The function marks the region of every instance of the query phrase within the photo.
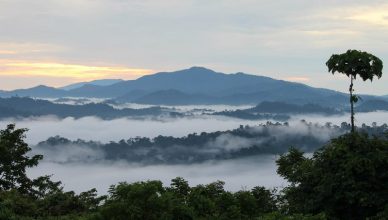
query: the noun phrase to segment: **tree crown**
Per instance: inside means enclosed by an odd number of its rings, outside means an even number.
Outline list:
[[[342,73],[348,76],[352,76],[354,79],[358,75],[365,81],[369,79],[372,81],[374,76],[380,79],[382,75],[383,63],[379,58],[369,53],[357,50],[349,50],[345,53],[341,54],[333,54],[326,63],[329,72],[333,74],[336,72]]]

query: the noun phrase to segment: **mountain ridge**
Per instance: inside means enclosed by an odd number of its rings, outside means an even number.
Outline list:
[[[120,81],[110,85],[100,86],[102,85],[85,84],[80,87],[68,90],[58,89],[46,86],[40,86],[27,89],[22,89],[0,93],[2,97],[20,96],[43,97],[55,98],[68,97],[106,98],[121,102],[140,102],[143,104],[157,104],[226,104],[257,104],[263,101],[284,101],[298,104],[315,103],[326,103],[331,106],[347,104],[348,96],[347,94],[323,88],[316,88],[300,83],[285,81],[264,76],[241,73],[226,74],[202,67],[190,67],[192,68],[169,72],[159,72],[154,74],[143,76],[135,80]],[[363,98],[370,99],[370,97],[379,99],[378,97],[365,95]]]
[[[87,82],[81,82],[70,84],[66,86],[60,87],[58,89],[66,90],[67,91],[79,88],[86,85],[104,86],[108,86],[125,80],[119,79],[101,79],[99,80],[95,80]]]

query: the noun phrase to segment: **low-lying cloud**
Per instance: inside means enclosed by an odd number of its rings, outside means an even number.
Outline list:
[[[62,181],[66,190],[84,191],[96,187],[102,195],[108,190],[109,185],[124,181],[131,182],[152,179],[161,179],[165,184],[169,184],[171,179],[177,176],[181,176],[189,180],[192,185],[214,181],[219,179],[226,181],[226,189],[236,191],[245,187],[250,188],[257,185],[261,185],[269,187],[281,187],[286,185],[285,181],[276,174],[276,166],[275,162],[276,156],[272,155],[261,155],[232,159],[219,160],[211,159],[199,163],[183,164],[144,164],[121,160],[117,161],[110,161],[105,159],[105,152],[85,145],[67,145],[58,150],[48,150],[42,151],[46,158],[35,168],[28,170],[30,176],[37,176],[49,174],[54,174],[53,179]],[[159,135],[181,137],[194,133],[223,131],[237,128],[241,125],[248,125],[252,127],[252,133],[263,128],[253,126],[266,122],[244,120],[222,117],[207,116],[203,117],[182,118],[159,120],[148,119],[144,120],[137,120],[125,118],[106,121],[92,117],[81,118],[77,120],[72,118],[61,119],[46,117],[18,120],[7,120],[0,121],[0,127],[4,128],[7,123],[16,123],[19,128],[23,127],[31,129],[27,134],[27,142],[33,145],[52,136],[59,135],[75,141],[79,138],[107,143],[140,136],[153,138]],[[283,139],[289,136],[311,134],[315,138],[321,141],[329,140],[331,133],[323,126],[327,121],[338,125],[344,121],[348,121],[348,117],[345,115],[332,117],[316,116],[294,116],[289,123],[289,127],[271,127],[270,132],[276,133],[275,138]],[[262,143],[266,138],[248,138],[227,134],[223,134],[206,143],[206,147],[201,149],[209,149],[213,152],[232,152],[243,149],[249,145]],[[373,113],[360,113],[356,115],[357,125],[364,123],[369,124],[376,121],[380,125],[387,122],[388,112],[375,112]],[[321,125],[312,130],[299,122],[305,118],[308,122],[317,123]],[[182,147],[177,145],[165,150],[175,152]],[[191,149],[195,152],[200,149]]]
[[[188,165],[160,165],[144,166],[132,165],[124,162],[87,164],[83,163],[62,164],[46,162],[42,162],[38,167],[28,170],[29,176],[34,177],[50,174],[54,174],[51,179],[62,181],[65,190],[73,190],[77,192],[85,191],[91,188],[96,188],[100,194],[106,194],[110,185],[123,181],[133,182],[147,180],[161,180],[164,184],[169,185],[171,179],[180,176],[188,180],[191,185],[204,184],[219,180],[226,181],[225,189],[232,191],[237,191],[243,189],[249,189],[255,186],[276,187],[283,187],[287,185],[286,181],[276,174],[275,156],[264,155],[255,157],[234,160],[218,161],[209,161],[204,163]]]
[[[241,126],[233,130],[210,132],[193,133],[182,137],[162,136],[161,135],[154,138],[142,137],[129,138],[118,142],[101,143],[96,141],[72,140],[58,136],[50,138],[33,147],[34,153],[45,155],[46,161],[61,163],[112,161],[124,160],[130,163],[136,163],[144,165],[155,164],[188,164],[199,163],[210,160],[221,160],[246,157],[254,155],[271,154],[279,154],[287,152],[292,145],[306,152],[312,152],[326,143],[332,138],[342,134],[348,131],[346,127],[320,125],[303,122],[299,122],[292,125],[277,123],[268,123],[255,126]]]
[[[143,119],[145,120],[127,118],[123,118],[111,120],[104,120],[94,117],[86,117],[78,119],[71,118],[59,119],[55,117],[42,117],[18,120],[14,119],[4,120],[0,121],[0,127],[4,128],[8,123],[16,123],[17,127],[30,129],[27,135],[27,142],[31,144],[35,144],[52,136],[59,135],[73,140],[80,138],[86,140],[92,140],[104,142],[114,141],[118,141],[122,139],[139,136],[144,137],[155,137],[160,135],[180,137],[192,133],[208,132],[232,129],[236,128],[240,125],[256,125],[266,121],[252,121],[216,116],[197,116],[199,117],[187,118],[163,119],[155,118]]]
[[[35,144],[52,136],[59,135],[74,140],[80,138],[86,140],[91,140],[100,141],[105,143],[111,141],[118,141],[122,139],[139,136],[144,137],[155,137],[159,135],[173,136],[178,137],[193,133],[220,131],[237,128],[240,125],[248,125],[253,126],[266,122],[262,120],[255,121],[216,116],[195,116],[197,117],[154,120],[153,118],[142,120],[123,118],[106,121],[95,117],[87,117],[79,119],[70,118],[60,119],[53,117],[42,117],[23,119],[9,119],[0,121],[0,127],[3,128],[10,123],[16,123],[17,127],[30,129],[27,135],[27,142],[30,144]],[[323,124],[330,122],[338,125],[345,121],[349,121],[349,115],[331,116],[331,117],[315,115],[301,115],[292,117],[290,124],[296,123],[305,118],[309,122]],[[388,123],[388,112],[373,112],[369,113],[360,113],[356,114],[356,124],[360,126],[363,123],[370,124],[373,122],[379,122],[377,124]]]

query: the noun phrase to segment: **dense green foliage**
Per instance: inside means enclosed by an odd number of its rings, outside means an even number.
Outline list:
[[[355,79],[358,74],[364,81],[368,80],[372,81],[375,76],[379,78],[382,76],[383,62],[377,57],[369,53],[357,50],[349,50],[342,54],[335,54],[330,57],[326,64],[328,68],[329,72],[335,73],[336,72],[342,73],[349,77],[353,77]]]
[[[215,182],[205,185],[199,185],[194,187],[190,187],[187,181],[179,177],[173,179],[170,187],[164,187],[160,181],[154,181],[138,182],[130,184],[126,183],[122,183],[111,187],[109,196],[105,203],[100,209],[98,217],[102,219],[124,220],[129,219],[223,219],[261,219],[265,220],[280,219],[314,219],[318,220],[325,219],[324,214],[314,215],[308,215],[295,214],[285,215],[278,211],[277,204],[277,198],[273,191],[260,187],[255,187],[251,190],[243,190],[233,193],[224,190],[224,182],[220,181]]]
[[[37,219],[35,218],[49,219],[49,217],[68,216],[78,216],[86,212],[91,212],[96,209],[104,197],[98,197],[95,189],[77,195],[73,192],[64,192],[60,182],[55,182],[51,181],[49,176],[44,176],[34,179],[30,179],[26,174],[26,169],[37,165],[42,158],[42,155],[36,155],[29,158],[28,154],[31,150],[24,141],[26,129],[15,129],[15,125],[11,124],[4,130],[0,130],[0,219],[16,219]]]
[[[0,159],[1,163],[0,170],[0,190],[5,190],[16,189],[22,192],[29,192],[29,190],[34,183],[34,181],[28,178],[24,169],[32,167],[37,165],[39,161],[44,156],[40,155],[36,155],[32,157],[26,156],[26,153],[30,151],[31,149],[23,140],[26,129],[15,129],[15,125],[9,124],[6,129],[0,131]]]
[[[288,204],[288,212],[309,213],[317,213],[324,212],[332,219],[363,219],[374,216],[379,212],[383,212],[388,204],[388,140],[374,137],[370,138],[365,134],[357,133],[351,133],[334,139],[328,144],[321,149],[315,152],[312,158],[306,158],[303,153],[295,149],[291,149],[289,153],[283,156],[277,161],[278,165],[278,173],[289,181],[291,185],[284,189],[284,198]]]
[[[101,213],[106,219],[111,216],[115,216],[119,219],[210,219],[232,219],[245,218],[262,215],[275,210],[275,202],[270,191],[260,188],[256,188],[251,191],[243,191],[235,193],[226,192],[223,187],[224,183],[220,181],[205,185],[199,185],[195,187],[189,187],[188,183],[182,178],[173,179],[170,187],[163,187],[160,181],[137,182],[132,184],[122,183],[111,188],[109,197],[102,209]]]
[[[237,219],[284,220],[365,219],[378,220],[386,218],[388,210],[388,172],[388,138],[370,136],[358,133],[344,135],[332,140],[310,158],[305,157],[302,152],[294,148],[278,159],[278,173],[289,181],[290,185],[280,191],[261,187],[231,192],[224,189],[224,182],[218,181],[205,185],[190,186],[187,181],[179,177],[172,180],[170,186],[165,186],[159,181],[149,181],[129,183],[123,182],[111,186],[107,196],[98,196],[95,189],[78,194],[64,191],[60,182],[52,182],[48,175],[30,180],[26,174],[26,168],[38,165],[41,155],[29,157],[30,149],[24,141],[25,129],[15,129],[15,125],[10,125],[4,130],[0,131],[0,147],[2,155],[8,155],[0,157],[0,220],[26,220],[39,219],[43,220],[58,219],[100,220],[107,219],[117,220],[138,219]]]

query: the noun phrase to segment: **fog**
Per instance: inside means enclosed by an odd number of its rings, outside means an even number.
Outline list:
[[[133,109],[137,109],[153,107],[158,106],[177,110],[179,112],[186,112],[195,110],[200,109],[205,109],[215,111],[234,110],[251,108],[256,105],[224,105],[222,104],[212,105],[163,105],[141,104],[128,102],[129,103],[119,103],[115,104],[111,103],[109,105],[115,108],[120,109],[129,108]],[[59,104],[80,105],[92,103],[103,103],[109,99],[100,98],[78,97],[65,97],[63,98],[38,98],[45,100],[55,103]]]
[[[78,105],[81,105],[93,103],[101,103],[105,101],[107,101],[108,100],[103,98],[99,98],[73,97],[54,98],[50,98],[40,97],[35,99],[38,99],[45,100],[58,104]]]
[[[144,137],[154,137],[159,135],[180,137],[192,133],[209,132],[232,129],[239,127],[239,125],[256,125],[265,121],[250,121],[219,116],[199,116],[193,117],[170,119],[147,119],[143,120],[137,119],[123,118],[111,120],[104,120],[93,117],[86,117],[79,119],[70,118],[60,119],[53,117],[41,117],[17,120],[9,119],[0,121],[0,127],[3,128],[10,123],[16,123],[17,127],[22,128],[29,128],[26,141],[30,144],[36,144],[41,141],[45,140],[49,137],[59,135],[71,139],[79,139],[100,141],[105,143],[111,141],[118,141],[122,139],[139,136]]]
[[[161,180],[164,184],[169,185],[171,179],[180,176],[189,181],[190,185],[205,184],[218,180],[225,181],[225,189],[232,191],[237,191],[243,189],[249,189],[255,186],[278,187],[282,187],[286,185],[286,181],[276,174],[275,156],[260,156],[235,160],[217,161],[210,161],[205,163],[189,165],[169,165],[143,166],[133,165],[123,162],[89,164],[91,163],[82,163],[62,164],[46,162],[41,162],[38,167],[28,170],[29,176],[34,177],[50,174],[54,174],[52,180],[61,180],[64,186],[65,190],[73,190],[77,192],[85,191],[91,188],[96,188],[100,194],[106,194],[110,185],[123,181],[133,182],[145,180]]]
[[[254,105],[224,105],[218,104],[220,105],[173,105],[175,106],[167,105],[157,105],[157,106],[174,109],[179,112],[183,112],[194,111],[198,109],[205,109],[215,111],[224,111],[226,110],[231,111],[241,109],[246,109],[254,107]],[[124,103],[126,104],[121,104],[113,105],[111,106],[118,108],[131,108],[135,109],[152,107],[156,105],[139,104],[133,103]]]
[[[300,121],[301,119],[305,119],[306,121],[314,123],[325,124],[326,122],[330,122],[338,125],[343,122],[349,122],[350,120],[350,113],[347,114],[330,116],[316,115],[297,115],[291,116],[290,122],[291,121]],[[364,123],[370,126],[373,122],[377,122],[377,125],[381,125],[385,123],[388,123],[388,112],[386,111],[376,111],[378,112],[358,113],[356,111],[355,118],[355,124],[356,126],[360,126]]]
[[[246,120],[220,116],[194,116],[196,117],[174,118],[149,118],[144,120],[127,118],[123,118],[111,120],[104,120],[93,117],[87,117],[79,119],[70,118],[60,119],[53,117],[42,117],[22,119],[8,119],[0,121],[0,127],[3,128],[10,123],[16,123],[17,127],[22,128],[29,128],[26,141],[30,144],[36,144],[52,136],[59,135],[71,139],[79,139],[100,141],[105,143],[111,141],[118,141],[122,139],[139,136],[144,137],[154,137],[159,135],[180,137],[192,133],[222,131],[236,128],[240,125],[249,125],[251,126],[266,122],[266,120]],[[306,115],[292,116],[289,124],[298,123],[302,118],[309,122],[323,124],[330,122],[338,125],[343,121],[349,122],[349,115],[345,114],[346,115],[334,116]],[[388,112],[373,112],[369,113],[357,113],[355,124],[360,125],[363,123],[370,124],[375,121],[379,124],[388,123]]]
[[[186,178],[191,185],[204,184],[221,179],[226,182],[226,189],[234,191],[259,185],[269,187],[283,187],[287,183],[276,174],[275,156],[258,156],[231,160],[209,161],[201,163],[186,165],[139,165],[116,161],[112,162],[102,160],[96,163],[83,158],[102,158],[101,152],[78,146],[71,146],[71,148],[64,148],[57,152],[45,152],[47,159],[41,162],[38,167],[28,170],[29,175],[34,177],[42,175],[53,174],[53,179],[62,181],[66,190],[84,191],[93,188],[97,188],[100,194],[105,194],[111,184],[115,184],[121,181],[131,182],[145,180],[159,179],[168,185],[171,179],[178,176]],[[255,126],[266,121],[255,121],[216,116],[197,116],[193,117],[169,119],[151,118],[143,120],[124,118],[106,121],[93,117],[87,117],[79,119],[70,118],[60,119],[53,117],[45,117],[22,119],[17,120],[11,119],[0,121],[0,127],[5,128],[6,124],[16,123],[18,128],[29,128],[26,141],[30,144],[35,144],[52,136],[59,135],[74,140],[79,139],[99,141],[105,143],[138,136],[147,137],[154,137],[159,135],[180,137],[192,133],[222,131],[237,128],[241,125]],[[323,124],[329,122],[339,125],[342,121],[349,121],[348,115],[330,117],[315,115],[305,116],[293,116],[290,121],[290,129],[275,131],[277,137],[284,135],[302,134],[306,131],[304,127],[300,127],[300,120],[304,119],[309,122]],[[236,150],[252,143],[244,139],[226,136],[220,137],[210,144],[215,149],[221,146],[225,150]],[[356,113],[356,125],[369,124],[376,122],[380,125],[388,122],[388,112],[375,112],[371,113]],[[323,130],[312,132],[323,140],[329,138],[328,133]]]
[[[163,136],[152,140],[142,138],[114,143],[110,142],[106,144],[94,141],[74,140],[70,140],[60,137],[55,137],[43,142],[36,146],[32,146],[33,153],[44,155],[46,161],[58,163],[91,162],[100,162],[106,160],[113,161],[124,160],[145,165],[156,164],[187,164],[198,163],[210,160],[219,160],[231,158],[238,158],[250,155],[255,151],[254,155],[267,153],[278,154],[286,152],[290,146],[294,146],[306,152],[312,152],[326,143],[332,138],[342,134],[346,131],[337,127],[330,127],[299,122],[296,122],[290,125],[276,124],[269,124],[254,126],[240,128],[228,131],[195,135],[177,138],[172,138]],[[249,150],[250,154],[244,153],[244,149]]]

